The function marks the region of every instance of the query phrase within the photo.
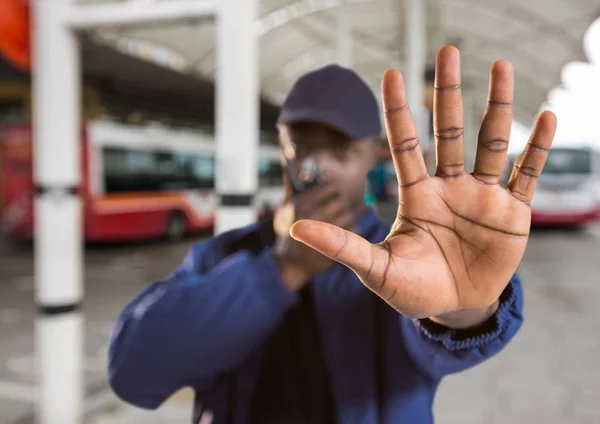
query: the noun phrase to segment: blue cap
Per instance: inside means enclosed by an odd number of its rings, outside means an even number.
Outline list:
[[[355,140],[378,137],[382,131],[379,111],[379,107],[375,96],[363,79],[355,71],[336,65],[330,65],[308,73],[299,78],[295,83],[283,104],[278,120],[279,124],[287,124],[303,122],[318,122],[329,126],[345,134]]]

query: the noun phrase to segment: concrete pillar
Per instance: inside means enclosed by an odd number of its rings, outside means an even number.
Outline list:
[[[425,77],[426,63],[425,59],[426,51],[426,21],[424,0],[406,0],[406,19],[405,19],[407,43],[405,73],[408,103],[420,136],[423,150],[429,149],[430,134],[425,109]]]
[[[255,195],[258,188],[259,119],[259,86],[258,41],[254,28],[254,23],[258,13],[258,0],[222,0],[217,15],[217,31],[216,114],[216,192],[219,196],[220,203],[216,216],[215,233],[221,233],[256,221]]]
[[[37,403],[37,423],[42,424],[82,424],[84,390],[82,364],[84,353],[82,340],[83,320],[80,310],[83,295],[82,272],[82,204],[79,191],[81,175],[80,156],[80,67],[77,39],[63,20],[72,6],[72,0],[36,0],[32,2],[33,52],[33,121],[34,143],[35,225],[35,271],[36,299],[39,309],[36,325],[36,361],[39,377],[39,399]]]
[[[352,41],[350,17],[348,0],[339,0],[339,4],[336,10],[336,36],[337,58],[338,63],[342,66],[350,68],[352,67]]]

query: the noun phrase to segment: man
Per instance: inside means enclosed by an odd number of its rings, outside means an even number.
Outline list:
[[[433,423],[432,404],[440,380],[446,375],[472,367],[500,351],[516,333],[522,322],[522,291],[515,272],[526,247],[530,218],[529,203],[551,144],[556,124],[553,114],[541,114],[528,146],[518,161],[507,189],[497,185],[510,134],[514,76],[510,63],[499,61],[492,66],[488,104],[481,128],[474,173],[465,173],[463,162],[463,123],[458,50],[445,46],[436,59],[435,130],[438,157],[436,176],[428,176],[408,107],[402,77],[396,70],[385,73],[382,86],[387,132],[402,195],[397,218],[391,229],[382,224],[363,200],[366,175],[374,162],[379,123],[375,97],[355,73],[333,65],[302,76],[281,109],[280,129],[287,148],[293,147],[298,160],[314,157],[325,172],[327,184],[288,198],[288,206],[281,208],[273,222],[263,222],[223,234],[193,247],[181,265],[170,277],[147,288],[124,309],[115,328],[110,351],[110,382],[115,392],[126,401],[143,408],[155,409],[173,393],[188,385],[197,392],[194,422],[253,423]]]

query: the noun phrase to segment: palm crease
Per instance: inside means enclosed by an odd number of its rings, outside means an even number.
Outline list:
[[[384,241],[373,244],[358,235],[326,223],[297,221],[292,228],[292,235],[300,241],[351,269],[365,285],[400,312],[413,317],[433,316],[470,309],[486,308],[497,300],[515,272],[524,254],[529,232],[531,210],[529,206],[554,137],[556,118],[551,112],[541,113],[526,146],[514,165],[506,189],[500,186],[512,123],[512,109],[514,94],[514,72],[509,62],[499,61],[492,65],[487,103],[477,138],[474,172],[465,173],[464,148],[465,131],[460,76],[460,56],[454,47],[445,47],[437,54],[433,106],[433,133],[436,144],[436,171],[433,177],[429,175],[421,149],[419,137],[408,106],[404,81],[400,72],[392,70],[385,73],[382,82],[383,107],[390,150],[397,177],[400,200],[395,222]]]

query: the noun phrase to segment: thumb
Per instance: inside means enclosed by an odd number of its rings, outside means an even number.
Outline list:
[[[300,242],[314,249],[324,255],[348,267],[360,276],[368,273],[373,263],[374,246],[369,242],[358,235],[351,232],[330,224],[318,221],[310,220],[299,220],[293,224],[290,230],[291,237]]]

